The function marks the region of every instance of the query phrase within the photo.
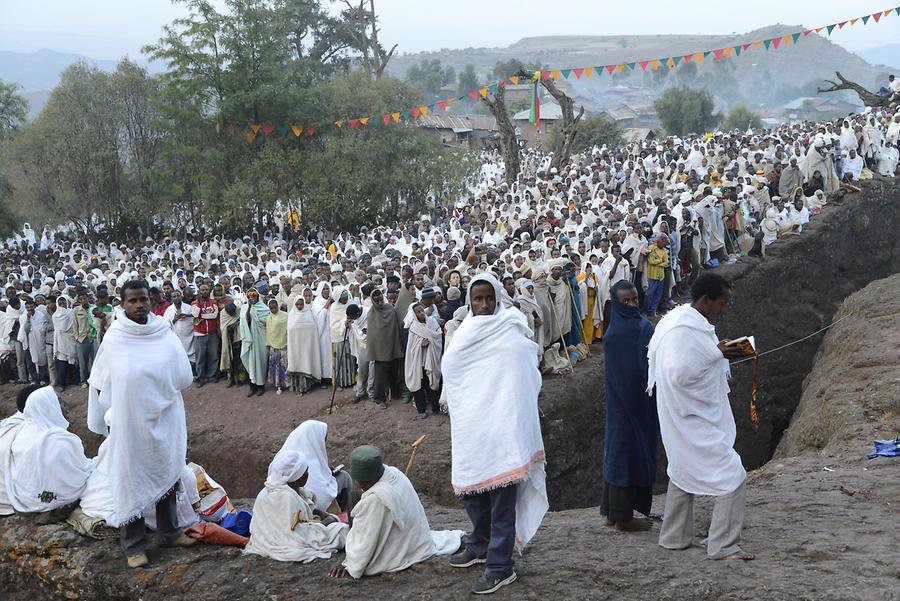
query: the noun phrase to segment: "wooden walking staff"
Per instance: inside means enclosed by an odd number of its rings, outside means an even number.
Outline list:
[[[417,449],[422,443],[427,436],[423,434],[411,445],[412,451],[411,455],[406,467],[404,474],[408,476],[412,468],[414,459]]]

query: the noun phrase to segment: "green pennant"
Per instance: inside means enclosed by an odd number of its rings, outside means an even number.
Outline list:
[[[571,72],[571,69],[562,69],[561,72],[562,77],[568,79]]]
[[[636,66],[637,63],[635,62],[629,62],[631,63],[626,63],[626,67],[627,66],[629,70],[634,70]]]
[[[705,58],[712,54],[712,51],[704,51],[703,55],[704,57]]]
[[[285,138],[287,133],[289,129],[288,126],[284,125],[278,125],[277,128],[278,133],[281,138]]]
[[[802,32],[798,32],[793,34],[792,35],[792,39],[795,45],[802,35]]]
[[[835,27],[836,27],[836,24],[830,24],[832,25],[828,25],[826,29],[827,29],[827,33],[830,35]]]
[[[605,66],[594,66],[594,73],[599,76],[600,75],[606,70]]]
[[[487,87],[488,91],[495,93],[498,91],[498,85],[496,84],[492,84],[488,86]]]
[[[732,48],[732,49],[735,55],[735,56],[739,56],[741,54],[742,50],[741,46],[739,45]]]
[[[672,56],[673,64],[676,68],[683,58],[682,56]]]
[[[870,15],[866,15],[866,16],[861,17],[861,19],[864,25],[866,25],[870,17]]]
[[[411,113],[410,110],[405,110],[401,112],[401,118],[405,119],[409,119],[411,117]]]
[[[763,41],[763,43],[767,51],[769,49],[771,44],[771,40],[769,39],[767,39]]]

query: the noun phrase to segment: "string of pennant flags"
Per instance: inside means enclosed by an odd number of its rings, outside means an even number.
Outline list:
[[[763,48],[767,51],[798,43],[810,35],[825,32],[829,35],[836,29],[863,24],[876,23],[893,14],[900,16],[900,6],[858,17],[796,32],[720,48],[634,61],[563,69],[545,69],[537,71],[527,77],[513,75],[494,83],[455,97],[398,111],[392,111],[376,116],[354,117],[343,117],[324,124],[285,124],[238,122],[228,124],[231,130],[237,132],[251,145],[261,135],[287,141],[311,137],[325,130],[359,129],[378,124],[385,126],[402,122],[415,123],[422,120],[435,110],[447,111],[452,104],[463,101],[475,101],[497,91],[508,84],[517,85],[528,83],[535,87],[532,97],[532,121],[536,119],[539,127],[540,115],[538,87],[541,80],[578,79],[607,74],[611,75],[629,70],[655,71],[663,67],[671,70],[693,61],[700,64],[711,55],[717,61],[739,56],[748,51]]]

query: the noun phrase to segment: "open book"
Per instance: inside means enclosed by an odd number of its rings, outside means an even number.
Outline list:
[[[752,356],[756,354],[755,345],[755,338],[752,336],[746,336],[730,341],[727,345],[731,347],[738,347],[744,356]]]

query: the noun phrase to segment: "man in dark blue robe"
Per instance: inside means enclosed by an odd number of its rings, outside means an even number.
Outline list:
[[[652,501],[652,487],[656,472],[656,445],[659,427],[655,399],[646,393],[648,373],[648,345],[653,333],[653,325],[640,314],[637,290],[631,282],[621,280],[611,288],[612,318],[603,340],[606,378],[606,396],[603,471],[604,484],[600,512],[607,517],[607,524],[623,531],[638,531],[650,529],[651,522],[645,518],[633,519],[633,509],[644,515],[649,515]]]

